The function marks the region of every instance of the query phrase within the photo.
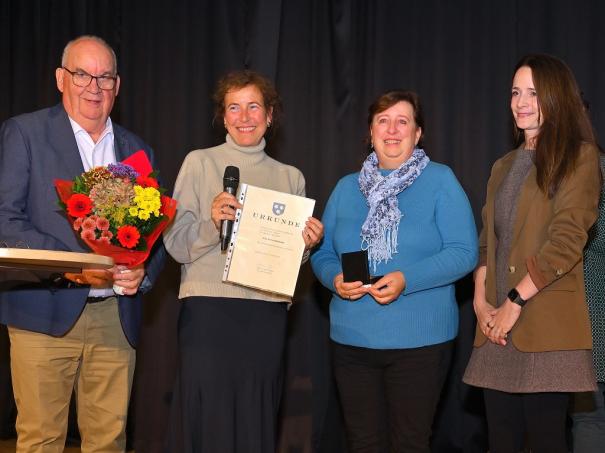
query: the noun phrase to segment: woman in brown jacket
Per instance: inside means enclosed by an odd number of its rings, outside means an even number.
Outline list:
[[[493,166],[487,189],[486,203],[482,211],[483,227],[480,237],[480,261],[475,273],[474,307],[477,317],[477,332],[473,352],[464,377],[466,383],[483,388],[491,453],[522,451],[525,437],[533,453],[566,453],[565,424],[569,392],[596,390],[591,354],[591,335],[583,283],[582,251],[587,239],[587,232],[596,218],[600,183],[598,154],[592,129],[572,72],[564,62],[549,55],[530,55],[521,59],[515,69],[511,93],[511,107],[520,146],[497,161]]]

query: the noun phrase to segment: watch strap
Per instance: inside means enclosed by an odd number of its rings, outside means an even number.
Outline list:
[[[511,301],[512,302],[522,307],[527,303],[527,300],[523,299],[520,295],[516,288],[513,287],[509,292],[507,296]]]

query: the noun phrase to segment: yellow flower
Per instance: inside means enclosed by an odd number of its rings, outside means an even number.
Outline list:
[[[129,210],[129,214],[134,217],[138,216],[138,211],[140,210],[136,207],[130,207]]]
[[[138,214],[138,218],[142,220],[146,220],[149,219],[150,215],[150,212],[146,210],[141,209]]]
[[[135,185],[134,188],[135,196],[133,200],[139,210],[145,211],[146,213],[144,218],[138,213],[140,219],[147,220],[152,212],[157,218],[160,215],[159,210],[161,207],[161,195],[159,191],[152,187],[148,187],[144,188],[139,185]]]

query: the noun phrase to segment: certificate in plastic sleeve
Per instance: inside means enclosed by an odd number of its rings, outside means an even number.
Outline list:
[[[238,200],[244,207],[237,210],[233,230],[232,239],[229,246],[223,276],[223,281],[250,287],[269,292],[292,296],[295,289],[305,245],[302,235],[306,220],[312,215],[316,200],[262,188],[246,184],[241,184]]]

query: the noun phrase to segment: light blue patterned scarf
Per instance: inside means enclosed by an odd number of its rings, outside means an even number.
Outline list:
[[[383,261],[387,262],[397,250],[398,227],[402,214],[398,207],[397,195],[412,184],[428,164],[429,159],[423,149],[415,148],[411,157],[398,168],[386,176],[382,176],[378,168],[378,160],[375,152],[371,153],[364,162],[359,177],[359,188],[367,200],[369,211],[361,230],[361,250],[368,250],[368,256],[374,272],[376,272],[376,266]]]

